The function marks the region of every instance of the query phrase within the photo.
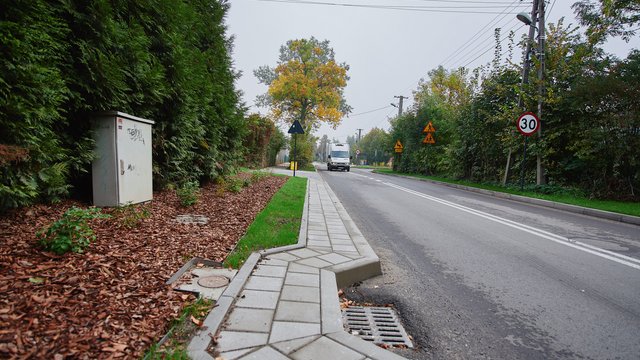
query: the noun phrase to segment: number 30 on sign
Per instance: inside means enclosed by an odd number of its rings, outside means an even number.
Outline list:
[[[540,126],[540,121],[538,117],[534,113],[530,112],[526,112],[519,117],[517,122],[517,126],[518,130],[521,134],[525,136],[529,136],[537,132]]]

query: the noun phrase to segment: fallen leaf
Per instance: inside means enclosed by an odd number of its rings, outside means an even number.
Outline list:
[[[45,279],[41,277],[31,277],[27,280],[31,283],[36,284],[41,284],[45,282]]]
[[[203,325],[203,321],[196,318],[192,315],[190,316],[191,320],[196,326],[201,327]]]

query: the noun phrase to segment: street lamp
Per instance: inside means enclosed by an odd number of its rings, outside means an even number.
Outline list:
[[[524,12],[520,12],[522,13],[517,14],[516,18],[528,26],[532,24],[532,20],[528,13]]]

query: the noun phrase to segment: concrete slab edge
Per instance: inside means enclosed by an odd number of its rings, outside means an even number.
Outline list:
[[[216,307],[208,314],[203,323],[203,327],[191,340],[187,348],[189,356],[193,359],[213,360],[213,358],[207,351],[212,339],[218,331],[236,298],[244,286],[261,257],[259,253],[253,252],[249,257],[228,286],[216,303]]]
[[[320,293],[321,315],[321,334],[326,334],[340,331],[344,331],[342,319],[342,315],[340,309],[340,303],[338,295],[338,288],[335,273],[325,270],[320,270]]]
[[[325,187],[327,191],[338,211],[343,222],[359,253],[364,256],[379,259],[368,243],[365,238],[349,215],[344,207],[329,185],[325,183]]]
[[[194,257],[187,262],[175,273],[166,281],[167,285],[171,284],[176,281],[188,270],[196,264],[201,263],[207,266],[214,267],[218,267],[223,268],[223,263],[214,261],[199,257]]]
[[[372,359],[381,360],[403,360],[405,358],[389,351],[381,348],[371,343],[349,334],[344,331],[340,331],[325,335],[329,338]]]
[[[281,252],[302,248],[306,246],[307,224],[309,198],[310,194],[309,191],[310,181],[307,179],[307,184],[302,217],[298,240],[297,244],[270,249],[252,253],[217,302],[215,307],[204,320],[203,329],[194,336],[190,342],[187,349],[190,357],[193,359],[213,360],[213,357],[207,352],[211,339],[211,335],[215,335],[218,331],[236,299],[258,262],[262,257]],[[181,272],[183,273],[190,267],[190,266]]]
[[[375,258],[371,257],[363,258],[349,262],[333,266],[325,269],[335,273],[337,286],[340,288],[371,278],[375,276],[382,275],[382,271],[379,259],[377,256]]]
[[[307,240],[308,218],[308,212],[310,192],[309,190],[310,182],[307,178],[307,184],[305,196],[305,200],[303,206],[303,210],[300,227],[298,240],[297,244],[289,245],[284,246],[275,248],[267,249],[260,251],[260,253],[263,257],[277,253],[294,250],[306,247]]]
[[[412,179],[442,185],[458,189],[511,200],[555,209],[604,219],[636,225],[640,225],[640,217],[584,207],[541,199],[531,198],[523,196],[499,192],[471,187],[458,184],[454,184],[428,179],[418,178],[404,175],[381,173],[376,174]]]

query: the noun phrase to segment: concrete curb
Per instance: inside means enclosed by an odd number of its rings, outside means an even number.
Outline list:
[[[599,218],[626,223],[636,225],[640,225],[640,217],[622,214],[601,210],[589,208],[546,200],[499,192],[443,182],[435,180],[419,178],[397,174],[377,173],[376,174],[399,177],[433,183],[459,189],[505,199],[531,204],[584,215]]]
[[[321,180],[322,185],[338,213],[350,238],[357,252],[351,255],[345,255],[353,260],[319,269],[320,333],[337,343],[376,359],[403,359],[401,357],[356,337],[344,332],[340,302],[338,295],[338,288],[382,274],[380,260],[357,227],[329,186]],[[255,252],[251,255],[218,301],[216,306],[206,318],[203,327],[191,341],[187,349],[190,356],[194,359],[214,360],[207,350],[211,345],[213,336],[217,335],[246,283],[261,259],[275,254],[300,249],[307,248],[308,221],[311,201],[311,179],[307,185],[301,225],[297,244]],[[264,347],[270,347],[268,342]]]
[[[307,184],[301,224],[299,233],[298,244],[285,246],[252,253],[233,279],[216,303],[216,305],[204,320],[203,327],[192,339],[187,348],[188,353],[192,359],[212,360],[214,359],[207,351],[212,339],[211,334],[217,334],[232,306],[248,279],[260,259],[270,254],[297,249],[305,247],[306,243],[309,192],[310,180]]]
[[[360,254],[365,257],[343,264],[335,265],[327,269],[336,274],[337,286],[342,287],[376,276],[382,275],[382,271],[379,259],[351,218],[344,207],[331,188],[327,186],[327,191],[338,211],[348,232]]]

